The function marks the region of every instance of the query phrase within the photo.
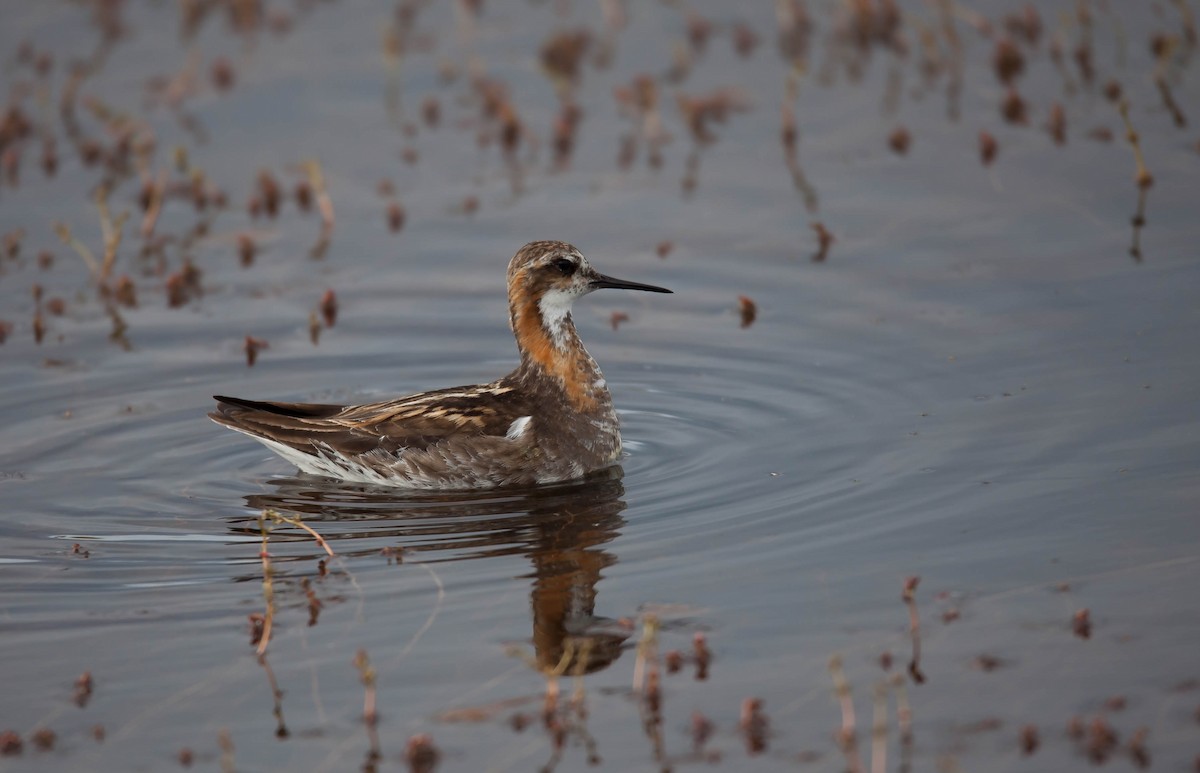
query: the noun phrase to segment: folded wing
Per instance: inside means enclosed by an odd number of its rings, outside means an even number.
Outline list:
[[[351,457],[370,452],[396,454],[403,450],[424,450],[445,442],[470,436],[506,436],[515,420],[531,413],[516,391],[494,385],[444,389],[385,402],[350,407],[328,404],[267,402],[215,395],[219,407],[208,415],[217,423],[248,435],[282,444],[306,454],[316,454],[318,446]]]

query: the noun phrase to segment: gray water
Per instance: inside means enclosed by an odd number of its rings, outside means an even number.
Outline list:
[[[1186,47],[1172,57],[1168,82],[1190,125],[1177,129],[1153,82],[1152,33],[1184,34],[1177,8],[1091,4],[1096,83],[1087,88],[1069,53],[1083,34],[1069,2],[1042,8],[1046,29],[1017,83],[1032,112],[1026,128],[1003,122],[989,39],[959,17],[965,64],[959,119],[947,117],[946,74],[926,85],[916,57],[920,29],[938,29],[937,8],[904,2],[907,59],[873,46],[859,81],[825,65],[836,29],[834,4],[812,3],[815,32],[798,99],[799,158],[818,199],[810,212],[785,166],[778,125],[788,66],[778,51],[773,7],[691,3],[717,30],[682,82],[661,82],[664,165],[616,166],[621,137],[635,124],[619,115],[612,89],[670,68],[673,46],[686,48],[686,13],[665,4],[633,4],[607,70],[586,62],[575,97],[584,111],[568,169],[550,169],[556,95],[536,53],[553,30],[603,26],[592,3],[490,3],[471,25],[447,2],[422,10],[399,70],[389,70],[379,43],[392,11],[347,2],[271,7],[291,17],[290,31],[235,35],[221,10],[184,44],[176,4],[127,3],[124,34],[79,92],[143,120],[156,133],[155,173],[178,145],[231,202],[216,215],[170,199],[156,230],[180,238],[206,216],[209,231],[187,249],[169,243],[162,265],[139,255],[137,179],[116,186],[110,207],[133,212],[115,266],[138,286],[121,346],[83,261],[54,236],[55,220],[103,253],[93,189],[102,175],[74,152],[56,113],[69,59],[87,57],[100,37],[85,8],[63,2],[10,9],[0,39],[9,92],[37,79],[17,58],[21,40],[54,54],[45,113],[32,94],[22,108],[55,131],[62,160],[53,178],[38,169],[39,141],[24,140],[19,185],[0,185],[0,232],[26,231],[17,257],[0,259],[0,318],[12,325],[0,352],[0,663],[0,725],[25,739],[22,754],[0,757],[3,770],[165,770],[191,748],[197,769],[403,770],[406,739],[428,732],[442,755],[438,770],[589,769],[585,732],[570,731],[560,760],[541,718],[546,676],[570,642],[590,641],[586,729],[605,770],[847,768],[833,735],[843,722],[828,661],[840,653],[857,708],[859,753],[869,759],[874,689],[891,684],[878,659],[890,652],[912,712],[912,748],[900,744],[895,686],[886,688],[888,770],[1086,769],[1090,763],[1067,724],[1103,715],[1120,736],[1110,766],[1129,766],[1128,739],[1144,726],[1153,769],[1184,770],[1199,752],[1196,588],[1200,586],[1200,385],[1195,63]],[[303,476],[259,445],[207,422],[212,395],[352,403],[497,377],[516,363],[503,294],[505,262],[523,242],[568,239],[605,273],[673,288],[674,296],[598,293],[576,304],[575,320],[620,409],[628,456],[610,477],[538,490],[445,495],[370,489]],[[337,222],[323,258],[310,256],[321,222],[287,199],[278,219],[249,218],[245,205],[261,167],[292,187],[302,161],[316,158],[325,174]],[[659,621],[659,649],[689,652],[698,632],[714,653],[706,680],[691,665],[662,677],[661,749],[632,684],[645,620]],[[518,187],[495,141],[479,147],[480,111],[465,71],[473,66],[506,83],[525,129]],[[714,126],[690,194],[680,186],[693,145],[674,96],[736,86],[750,106]],[[278,524],[268,533],[277,611],[265,661],[255,657],[247,615],[263,611],[262,508],[300,515],[337,553],[321,577],[322,550],[303,530]],[[1134,157],[1101,84],[1122,82],[1153,179],[1137,261],[1131,255]],[[147,78],[181,72],[191,51],[201,64],[184,109],[203,125],[203,139],[145,98]],[[364,648],[378,674],[380,759],[372,761],[354,655]],[[164,288],[186,253],[202,272],[202,294],[173,309]],[[916,575],[923,684],[904,676],[912,648],[902,586]],[[771,726],[764,750],[751,749],[737,722],[746,697],[761,698]],[[35,343],[33,284],[66,304]],[[328,288],[340,301],[336,324],[310,341],[309,318]],[[389,232],[380,179],[389,179],[408,215],[402,232]],[[762,40],[747,59],[733,52],[728,24],[742,19]],[[219,55],[233,62],[237,82],[227,94],[211,87],[208,68]],[[1044,128],[1052,101],[1065,104],[1068,142],[1058,147]],[[716,724],[705,756],[692,753],[692,712]],[[1048,57],[1048,36],[1064,39],[1073,95]],[[995,163],[981,166],[976,142],[983,128],[1000,142]],[[817,220],[836,236],[825,261],[815,262]],[[95,680],[90,700],[75,706],[72,683],[86,670]],[[891,152],[887,135],[903,124],[913,136],[907,155]],[[974,10],[997,22],[1020,4],[987,1]],[[250,368],[241,347],[247,334],[270,342]],[[1040,747],[1022,762],[1020,730],[1036,725]],[[237,234],[258,242],[252,266],[239,265]],[[889,71],[904,73],[895,111],[888,110]],[[440,100],[438,127],[422,122],[421,102]],[[33,748],[38,727],[58,734],[52,751]],[[311,626],[303,578],[324,605]],[[1073,634],[1072,615],[1087,608],[1090,638]],[[756,319],[743,327],[737,296],[754,299]],[[105,139],[93,113],[77,107],[88,134]],[[226,729],[236,751],[222,763],[217,737]],[[1097,126],[1114,133],[1110,143],[1085,136]]]

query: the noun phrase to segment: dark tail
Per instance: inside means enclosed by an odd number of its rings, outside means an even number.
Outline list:
[[[335,415],[343,409],[341,405],[294,403],[267,402],[217,395],[213,398],[219,402],[218,410],[213,414],[213,418],[220,416],[228,418],[246,410],[293,418],[316,419],[326,418]]]

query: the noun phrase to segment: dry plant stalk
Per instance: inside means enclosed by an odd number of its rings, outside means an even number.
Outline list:
[[[84,708],[90,700],[94,689],[94,681],[90,670],[82,673],[80,677],[75,681],[73,699],[74,703],[81,708]]]
[[[586,708],[584,702],[586,697],[584,677],[587,671],[594,642],[592,638],[584,638],[579,648],[578,654],[575,658],[574,681],[575,685],[572,697],[572,706],[581,717],[586,716]],[[568,641],[568,646],[574,647],[574,639]]]
[[[551,771],[556,767],[565,747],[567,735],[567,725],[558,718],[560,689],[559,678],[566,670],[571,661],[574,649],[574,642],[569,639],[565,642],[563,654],[558,664],[552,669],[541,669],[546,679],[546,686],[541,715],[542,723],[552,742],[552,754],[550,760],[542,769]],[[537,663],[533,662],[534,667],[537,668]]]
[[[584,638],[578,646],[578,652],[574,659],[575,663],[574,675],[575,686],[569,706],[575,715],[574,729],[584,744],[587,753],[589,765],[599,764],[600,760],[597,743],[587,728],[588,711],[586,704],[585,677],[595,642],[590,638]],[[568,644],[574,647],[576,640],[569,640]]]
[[[382,757],[377,727],[378,719],[376,704],[376,672],[370,664],[366,649],[359,649],[356,654],[353,663],[360,675],[360,680],[364,687],[363,721],[366,726],[369,744],[364,765],[364,770],[375,770],[378,762]]]
[[[1124,123],[1126,131],[1126,138],[1132,149],[1135,161],[1135,183],[1138,189],[1138,197],[1137,208],[1132,219],[1133,233],[1129,253],[1137,261],[1141,261],[1140,236],[1141,229],[1145,224],[1145,210],[1148,191],[1154,181],[1153,175],[1147,169],[1140,142],[1140,138],[1132,123],[1129,112],[1129,104],[1127,99],[1121,98],[1117,104],[1117,109]]]
[[[275,736],[281,739],[289,737],[290,733],[287,728],[283,713],[282,700],[284,693],[281,689],[265,654],[258,656],[258,663],[265,671],[273,698],[274,703],[272,712],[277,722]]]
[[[644,731],[650,741],[654,760],[662,765],[664,770],[667,769],[663,733],[662,700],[660,677],[657,662],[652,662],[646,674],[645,685],[639,706],[643,724]]]
[[[104,255],[98,279],[101,285],[105,285],[111,273],[122,237],[124,224],[129,216],[129,211],[123,211],[114,219],[111,215],[108,205],[108,186],[102,185],[96,193],[96,204],[99,211],[101,228],[104,246]]]
[[[262,542],[260,557],[263,569],[263,594],[265,602],[265,611],[262,624],[262,634],[256,649],[257,654],[261,656],[265,653],[271,636],[274,612],[274,593],[270,555],[268,551],[269,529],[265,515],[260,515],[258,519]]]
[[[323,537],[311,527],[305,524],[297,517],[292,517],[286,516],[273,509],[268,508],[264,510],[262,515],[276,522],[285,523],[305,531],[311,535],[317,543],[329,556],[333,557],[336,555]]]
[[[850,686],[845,676],[840,655],[834,655],[829,662],[829,668],[842,714],[842,724],[835,736],[844,755],[849,773],[862,773],[862,765],[858,750],[856,734],[856,720]]]
[[[767,749],[767,739],[769,727],[769,721],[763,710],[763,701],[759,698],[750,697],[743,700],[739,721],[739,728],[744,737],[747,753],[752,756],[764,753]]]
[[[53,225],[54,232],[64,244],[72,248],[83,260],[93,277],[99,277],[101,269],[100,264],[87,246],[75,238],[69,227],[64,223],[57,221]]]
[[[826,227],[823,222],[818,221],[811,224],[810,226],[817,236],[818,242],[818,250],[811,256],[811,261],[819,263],[825,261],[828,256],[829,250],[835,241],[835,237]]]
[[[646,665],[647,660],[657,661],[657,635],[659,627],[659,619],[653,615],[646,615],[643,620],[643,627],[642,636],[638,643],[632,687],[636,693],[642,690]]]
[[[923,684],[926,678],[920,668],[920,622],[915,600],[915,591],[921,579],[917,576],[912,576],[905,579],[902,597],[908,609],[912,644],[912,656],[908,668],[909,673],[917,684]]]
[[[557,673],[551,671],[546,674],[546,688],[543,703],[543,712],[542,716],[544,725],[548,730],[553,724],[558,708],[558,701],[560,690]]]
[[[892,677],[892,685],[895,691],[897,708],[896,715],[900,745],[900,752],[901,760],[899,769],[902,773],[911,770],[911,760],[913,749],[912,716],[911,706],[908,701],[904,675],[897,673]]]
[[[309,179],[319,211],[322,217],[323,231],[329,232],[333,230],[335,222],[334,212],[332,202],[325,185],[322,167],[317,159],[304,162],[302,167]]]
[[[1134,155],[1136,167],[1135,176],[1135,182],[1140,189],[1152,187],[1154,181],[1146,166],[1140,143],[1140,138],[1131,121],[1129,110],[1129,104],[1127,99],[1121,99],[1117,105],[1117,109],[1124,123],[1126,131],[1126,138],[1130,145]]]
[[[543,722],[546,728],[550,731],[557,723],[556,715],[558,711],[560,690],[559,677],[565,674],[574,657],[575,649],[575,643],[573,639],[568,639],[565,643],[562,655],[558,663],[551,669],[542,669],[547,681],[543,705]],[[527,663],[537,668],[537,662],[525,657]]]
[[[871,773],[886,773],[887,769],[886,759],[887,753],[887,682],[880,682],[875,686],[874,695],[872,738]]]
[[[160,170],[155,180],[149,182],[147,186],[149,194],[146,210],[140,228],[140,233],[143,239],[148,239],[153,236],[156,226],[165,198],[165,188],[167,180],[167,171],[165,168]]]
[[[360,675],[360,681],[364,687],[363,721],[372,728],[377,722],[378,718],[376,706],[376,672],[371,666],[367,653],[365,649],[359,649],[356,654],[353,663]]]
[[[693,636],[693,655],[696,667],[695,675],[696,681],[705,681],[708,677],[708,672],[712,657],[711,651],[707,645],[707,638],[703,632],[696,632]]]
[[[227,728],[221,728],[218,734],[218,744],[221,750],[220,762],[222,773],[234,773],[235,769],[234,752],[235,749],[230,732]]]

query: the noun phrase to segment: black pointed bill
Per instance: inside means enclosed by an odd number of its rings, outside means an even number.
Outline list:
[[[590,286],[594,289],[608,288],[637,290],[664,293],[673,293],[673,291],[662,287],[641,283],[624,280],[597,273],[590,281]]]

